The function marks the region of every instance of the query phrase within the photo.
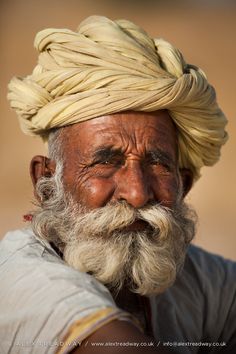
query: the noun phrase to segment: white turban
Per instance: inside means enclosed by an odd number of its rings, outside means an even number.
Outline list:
[[[195,66],[186,64],[181,53],[170,44],[162,39],[151,39],[146,32],[131,22],[124,20],[111,21],[107,18],[98,16],[92,16],[83,21],[76,32],[66,29],[45,29],[37,34],[35,40],[35,46],[39,53],[38,64],[31,75],[23,79],[13,78],[10,83],[8,97],[11,103],[11,107],[16,110],[22,130],[27,134],[39,135],[46,141],[50,129],[61,127],[91,119],[97,117],[127,110],[150,112],[166,108],[178,128],[179,160],[180,166],[193,170],[195,181],[200,175],[200,168],[204,165],[212,165],[219,159],[221,146],[227,139],[227,134],[224,130],[227,120],[217,104],[214,88],[209,84],[203,71]]]

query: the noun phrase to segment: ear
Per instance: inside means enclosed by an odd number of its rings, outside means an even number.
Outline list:
[[[193,172],[189,169],[185,168],[181,168],[180,171],[180,175],[182,180],[183,190],[183,199],[186,196],[191,189],[193,184]]]
[[[34,188],[34,193],[36,198],[39,199],[35,190],[36,184],[38,180],[42,177],[50,177],[54,174],[56,166],[55,162],[44,156],[38,155],[32,158],[30,165],[30,174]]]

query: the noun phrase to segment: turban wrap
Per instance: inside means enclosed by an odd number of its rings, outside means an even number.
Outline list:
[[[105,17],[97,16],[91,16],[81,23],[76,32],[66,29],[45,29],[37,34],[35,40],[35,46],[39,53],[38,63],[31,75],[23,79],[13,78],[10,83],[8,97],[11,103],[11,107],[16,110],[22,130],[27,134],[39,135],[46,141],[51,129],[62,127],[101,116],[128,110],[149,112],[163,109],[167,109],[177,128],[179,152],[179,166],[192,169],[195,180],[200,176],[200,168],[205,165],[211,166],[219,159],[221,146],[227,139],[227,134],[224,130],[226,119],[216,102],[215,89],[209,84],[203,71],[197,67],[186,63],[181,53],[170,44],[162,39],[153,39],[143,30],[131,22],[124,20],[112,21]]]

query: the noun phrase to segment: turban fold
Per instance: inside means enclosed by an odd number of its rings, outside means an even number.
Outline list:
[[[167,109],[177,128],[179,149],[179,166],[192,169],[196,180],[200,175],[200,168],[205,165],[211,166],[219,159],[221,147],[227,139],[227,134],[224,129],[227,121],[223,113],[217,105],[215,91],[213,87],[209,84],[203,71],[197,67],[186,63],[181,53],[170,44],[162,39],[153,39],[143,30],[131,22],[124,20],[112,21],[105,17],[97,16],[91,16],[81,23],[76,32],[66,29],[45,29],[37,34],[35,40],[35,46],[39,53],[38,63],[31,75],[23,79],[14,77],[10,82],[8,97],[12,107],[17,112],[22,130],[27,134],[39,135],[46,141],[51,128],[58,128],[101,116],[128,110],[149,112],[163,109]]]

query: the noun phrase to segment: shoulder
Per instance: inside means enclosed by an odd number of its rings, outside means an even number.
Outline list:
[[[46,287],[56,294],[62,286],[65,292],[68,288],[81,290],[92,289],[94,294],[101,295],[110,302],[113,301],[111,296],[108,290],[91,276],[76,270],[68,266],[57,254],[47,241],[37,238],[33,233],[31,229],[19,230],[8,233],[0,243],[0,274],[1,283],[8,285],[13,284],[18,278],[20,281],[16,288],[18,292],[22,289],[30,292],[32,288]],[[24,287],[23,285],[27,286],[27,280],[31,286]],[[37,278],[37,282],[33,281]],[[6,285],[6,292],[8,287]]]
[[[201,292],[203,296],[208,297],[212,295],[219,298],[219,302],[222,295],[229,302],[232,300],[235,295],[236,289],[236,262],[225,258],[219,255],[214,254],[204,250],[196,246],[191,245],[188,250],[183,272],[180,276],[189,280],[191,284],[194,284],[194,289],[198,288]]]
[[[236,346],[232,338],[236,338],[236,262],[228,260],[218,255],[213,254],[191,244],[188,250],[185,263],[173,286],[155,300],[156,306],[156,314],[165,314],[165,320],[161,324],[157,323],[157,330],[165,340],[173,340],[177,338],[181,341],[186,342],[201,342],[202,340],[210,342],[228,342],[228,349],[231,346]]]
[[[98,282],[91,276],[85,273],[80,272],[66,265],[46,241],[37,239],[30,229],[26,230],[19,230],[8,233],[0,243],[0,281],[1,285],[0,294],[1,299],[0,310],[2,320],[0,326],[0,332],[4,335],[6,352],[10,342],[15,338],[15,340],[26,341],[30,338],[37,338],[38,340],[50,342],[53,339],[58,338],[62,339],[67,330],[74,322],[84,318],[88,318],[93,314],[105,309],[110,308],[109,315],[114,315],[117,309],[113,300],[107,288]],[[9,338],[9,344],[5,343]]]
[[[225,258],[219,255],[211,253],[196,246],[190,245],[188,250],[185,264],[184,268],[186,272],[191,272],[196,276],[204,280],[204,279],[212,281],[217,280],[218,282],[223,281],[227,278],[228,280],[235,279],[236,273],[236,262]]]
[[[227,343],[227,352],[236,348],[236,262],[226,259],[223,257],[206,251],[196,246],[190,246],[186,260],[185,267],[183,274],[188,274],[192,288],[191,292],[193,300],[198,296],[201,298],[202,308],[202,329],[204,337],[213,342],[223,342]]]
[[[229,303],[232,301],[235,296],[236,288],[236,262],[226,259],[222,256],[211,253],[196,246],[190,244],[186,257],[183,269],[182,270],[177,277],[175,284],[172,286],[171,291],[178,293],[183,297],[187,294],[190,295],[192,300],[196,300],[200,303],[203,303],[213,296],[216,301],[218,298],[218,305],[222,297],[225,297],[225,301]]]
[[[224,257],[220,255],[212,253],[192,244],[192,245],[189,246],[187,254],[187,258],[189,258],[193,262],[199,265],[199,268],[205,268],[206,266],[210,266],[209,272],[210,271],[212,271],[212,265],[213,267],[217,266],[217,270],[230,269],[235,272],[236,268],[236,261],[231,260]]]

